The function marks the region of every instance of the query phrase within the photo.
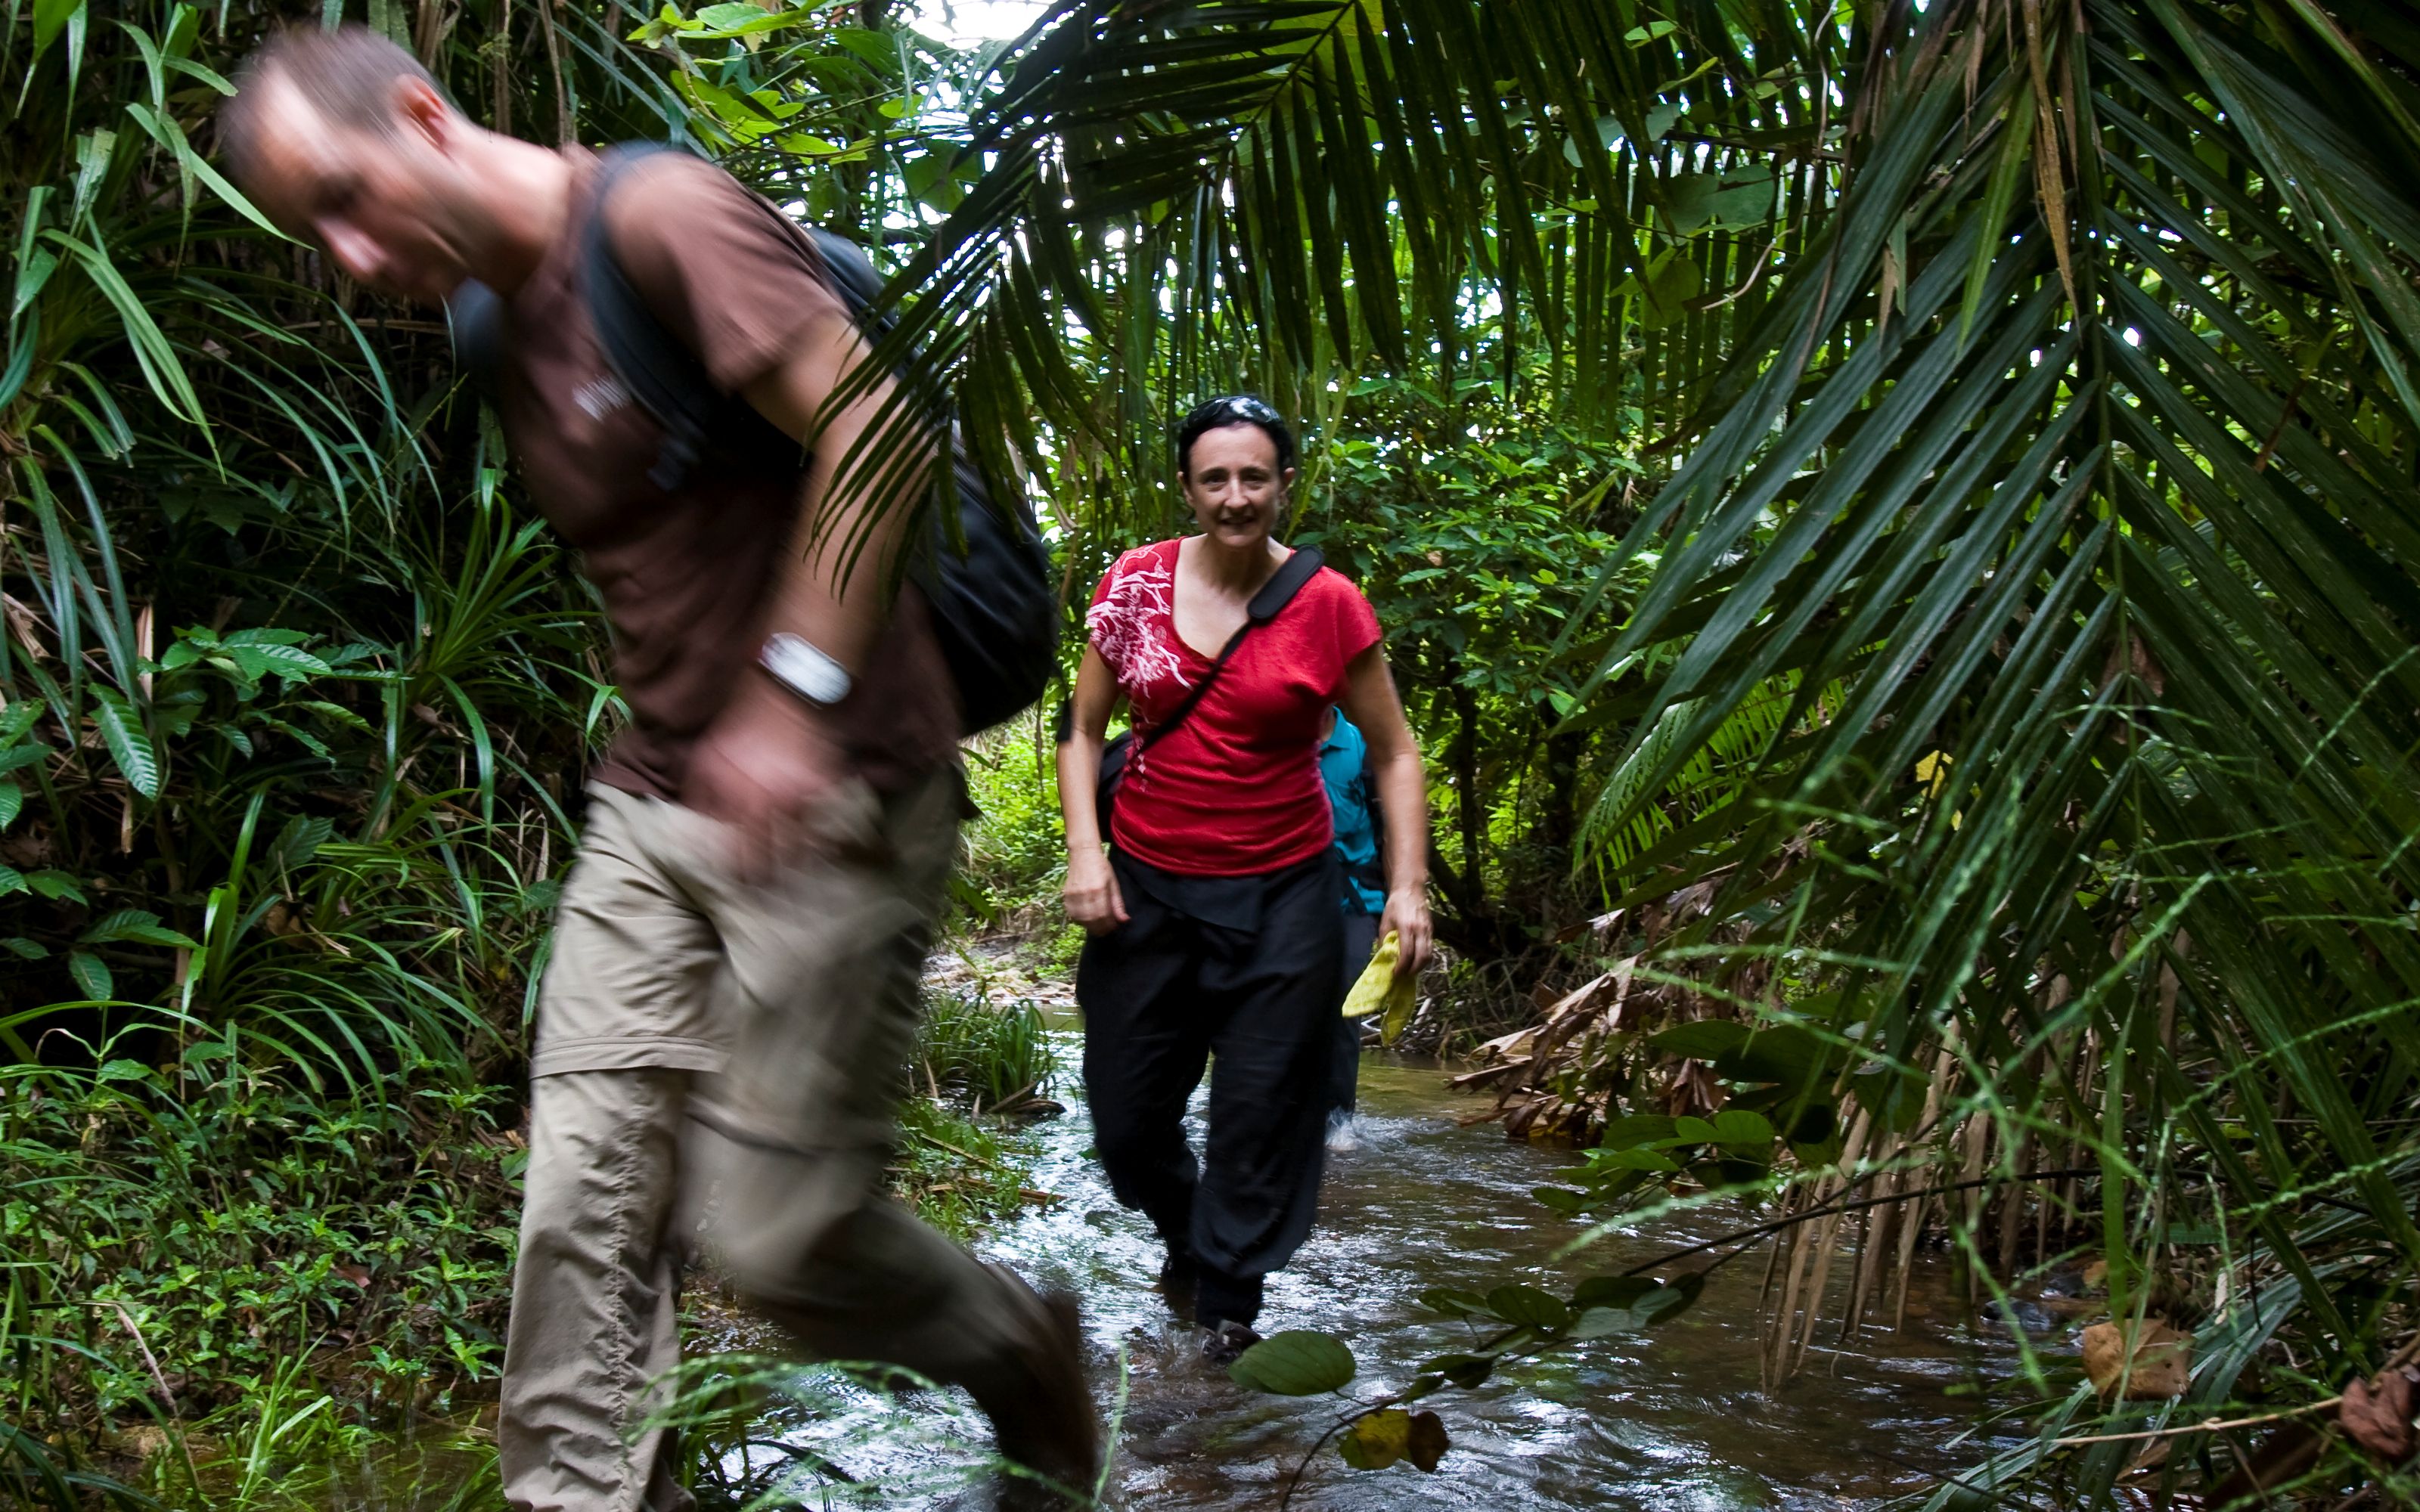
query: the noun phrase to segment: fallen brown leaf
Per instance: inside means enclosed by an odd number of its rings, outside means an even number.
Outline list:
[[[2084,1330],[2081,1340],[2084,1368],[2097,1390],[2105,1395],[2118,1388],[2122,1379],[2128,1400],[2163,1400],[2181,1396],[2190,1383],[2192,1336],[2173,1330],[2163,1319],[2146,1319],[2139,1325],[2132,1321],[2096,1323]]]
[[[2374,1382],[2356,1380],[2347,1384],[2338,1411],[2338,1421],[2350,1436],[2366,1451],[2393,1464],[2411,1456],[2414,1448],[2412,1372],[2407,1367],[2386,1371]]]

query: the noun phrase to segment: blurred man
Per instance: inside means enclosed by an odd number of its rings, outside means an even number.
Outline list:
[[[877,461],[835,479],[888,390],[828,413],[827,402],[866,348],[800,230],[713,165],[669,152],[606,169],[588,151],[546,149],[481,130],[458,112],[412,57],[374,33],[349,28],[288,32],[255,55],[220,123],[231,171],[263,211],[366,286],[429,304],[475,279],[503,301],[497,407],[532,495],[600,591],[630,722],[596,773],[584,841],[561,904],[532,1060],[531,1152],[499,1431],[507,1500],[533,1512],[685,1507],[670,1433],[644,1426],[677,1359],[678,1170],[685,1121],[704,1126],[718,1248],[749,1298],[820,1356],[894,1364],[972,1391],[1011,1460],[1089,1494],[1100,1454],[1073,1310],[951,1245],[881,1195],[902,1070],[915,1029],[920,965],[940,906],[964,805],[955,697],[919,596],[885,594],[907,511],[881,508],[921,483]],[[646,309],[725,394],[741,395],[767,424],[680,455],[604,354],[593,313],[594,232]],[[1061,1505],[1019,1478],[1011,1500]],[[900,441],[885,430],[868,453],[895,461]]]

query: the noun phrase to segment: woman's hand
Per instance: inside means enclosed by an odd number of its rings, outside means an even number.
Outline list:
[[[1380,939],[1391,931],[1399,936],[1399,954],[1395,973],[1398,979],[1415,974],[1428,962],[1433,950],[1433,927],[1424,888],[1400,888],[1388,894],[1380,927]]]
[[[1103,849],[1095,844],[1072,853],[1062,897],[1068,918],[1093,935],[1106,934],[1126,922],[1128,918],[1114,873]]]

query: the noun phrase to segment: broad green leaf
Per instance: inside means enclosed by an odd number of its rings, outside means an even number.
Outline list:
[[[1727,1107],[1715,1115],[1712,1122],[1714,1141],[1728,1146],[1753,1147],[1760,1149],[1769,1148],[1776,1138],[1776,1133],[1770,1121],[1759,1112]]]
[[[1570,1321],[1569,1310],[1561,1300],[1540,1288],[1526,1285],[1512,1285],[1496,1288],[1486,1294],[1489,1310],[1508,1323],[1532,1327],[1550,1332],[1562,1328]]]
[[[87,945],[113,943],[138,943],[192,949],[197,944],[187,936],[163,925],[157,915],[147,910],[128,908],[115,911],[93,923],[79,937],[79,942]]]
[[[1435,1311],[1459,1316],[1484,1314],[1487,1310],[1486,1299],[1477,1292],[1449,1288],[1434,1288],[1420,1293],[1419,1300],[1423,1306]]]
[[[1575,1311],[1582,1311],[1592,1308],[1630,1308],[1641,1299],[1660,1289],[1660,1283],[1645,1276],[1601,1276],[1587,1279],[1575,1289],[1570,1304]]]
[[[334,823],[325,817],[297,817],[283,826],[263,856],[264,863],[276,870],[293,870],[308,860],[333,838]]]
[[[1411,1413],[1400,1408],[1388,1408],[1360,1416],[1342,1437],[1338,1448],[1346,1463],[1359,1470],[1384,1470],[1406,1457],[1410,1449]]]
[[[1714,1057],[1716,1074],[1745,1081],[1803,1085],[1823,1071],[1834,1053],[1810,1031],[1790,1024],[1760,1027],[1737,1045]]]
[[[1308,1396],[1339,1391],[1354,1379],[1357,1368],[1352,1353],[1342,1341],[1330,1335],[1306,1330],[1290,1330],[1274,1335],[1245,1350],[1229,1367],[1230,1378],[1248,1388],[1282,1396]]]
[[[291,646],[270,644],[237,645],[231,641],[221,647],[221,655],[233,661],[248,678],[257,681],[272,675],[290,682],[329,673],[333,670],[318,657]]]
[[[372,732],[372,726],[357,713],[341,705],[323,700],[302,701],[299,706],[323,716],[348,727],[365,733]]]
[[[36,894],[51,901],[65,901],[80,904],[86,903],[86,898],[73,876],[66,872],[54,869],[45,869],[27,874],[26,881]]]
[[[11,321],[23,315],[39,296],[58,266],[58,255],[48,248],[33,248],[18,269],[10,315]]]
[[[1597,1149],[1590,1153],[1590,1166],[1604,1170],[1643,1172],[1677,1172],[1681,1167],[1673,1158],[1660,1150],[1643,1146],[1635,1146],[1618,1150]]]
[[[1436,1376],[1463,1389],[1474,1389],[1491,1377],[1497,1362],[1495,1357],[1465,1352],[1455,1352],[1434,1357],[1422,1362],[1419,1367],[1421,1373]]]
[[[1531,1190],[1531,1196],[1543,1205],[1563,1212],[1575,1214],[1585,1211],[1590,1202],[1589,1196],[1584,1193],[1569,1189],[1550,1186],[1541,1186]]]
[[[1628,1306],[1593,1306],[1580,1311],[1571,1328],[1571,1337],[1579,1340],[1592,1340],[1639,1331],[1640,1325],[1637,1313]]]
[[[155,799],[159,796],[161,776],[156,753],[134,708],[112,689],[95,688],[92,714],[110,756],[132,788],[145,798]]]
[[[1672,1117],[1661,1115],[1626,1115],[1606,1120],[1600,1137],[1600,1145],[1606,1149],[1621,1149],[1675,1136],[1676,1121]]]
[[[89,999],[109,1000],[115,997],[114,977],[109,967],[99,956],[81,949],[70,950],[67,964],[70,976]]]
[[[0,937],[0,949],[4,949],[22,960],[36,960],[47,958],[50,952],[47,947],[23,936]]]
[[[39,60],[71,18],[83,10],[86,0],[35,0],[33,7],[33,57]]]

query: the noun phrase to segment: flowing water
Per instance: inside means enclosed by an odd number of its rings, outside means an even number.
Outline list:
[[[1091,1127],[1071,1072],[1057,1090],[1069,1110],[1029,1132],[1039,1156],[1029,1184],[1058,1196],[1003,1226],[977,1247],[1041,1285],[1079,1294],[1097,1375],[1118,1424],[1110,1504],[1129,1509],[1277,1509],[1301,1466],[1291,1506],[1309,1512],[1417,1512],[1429,1508],[1635,1509],[1674,1512],[1872,1507],[1983,1456],[1984,1445],[1950,1443],[1971,1422],[1980,1385],[2015,1368],[2007,1335],[1975,1319],[1944,1262],[1918,1257],[1902,1332],[1869,1327],[1846,1348],[1818,1348],[1806,1373],[1771,1396],[1758,1390],[1762,1250],[1716,1270],[1696,1305],[1644,1335],[1589,1341],[1509,1368],[1477,1391],[1448,1390],[1429,1399],[1453,1438],[1439,1471],[1354,1471],[1317,1442],[1341,1415],[1335,1398],[1287,1399],[1246,1392],[1199,1354],[1199,1334],[1174,1320],[1153,1286],[1161,1255],[1146,1222],[1114,1205],[1091,1152]],[[1496,1125],[1462,1126],[1484,1103],[1449,1091],[1438,1068],[1368,1060],[1352,1147],[1329,1154],[1319,1225],[1291,1265],[1272,1279],[1261,1331],[1313,1327],[1346,1338],[1361,1366],[1351,1391],[1365,1397],[1404,1384],[1419,1359],[1468,1345],[1465,1325],[1421,1307],[1421,1290],[1528,1282],[1557,1292],[1743,1226],[1734,1208],[1665,1218],[1558,1259],[1580,1229],[1530,1196],[1573,1157],[1509,1142]],[[983,1426],[964,1399],[914,1392],[894,1400],[822,1372],[782,1369],[777,1402],[722,1458],[727,1474],[752,1493],[778,1483],[801,1451],[820,1457],[857,1485],[793,1473],[784,1506],[910,1508],[954,1512],[985,1506]],[[384,1490],[344,1504],[427,1510],[464,1459],[422,1454],[387,1463]],[[1078,1041],[1061,1033],[1062,1061],[1073,1068]]]
[[[1517,1366],[1474,1393],[1449,1390],[1431,1399],[1454,1441],[1438,1472],[1350,1470],[1329,1447],[1311,1455],[1292,1505],[1325,1512],[1408,1512],[1427,1508],[1814,1509],[1864,1507],[1925,1486],[1978,1451],[1947,1443],[1970,1421],[1976,1384],[2010,1368],[2006,1335],[1974,1326],[1944,1264],[1918,1261],[1902,1334],[1869,1328],[1853,1348],[1816,1351],[1807,1374],[1772,1397],[1758,1391],[1760,1252],[1717,1271],[1696,1305],[1647,1335],[1591,1341]],[[1571,1260],[1555,1257],[1580,1230],[1528,1196],[1573,1157],[1510,1143],[1497,1126],[1459,1123],[1485,1104],[1448,1091],[1436,1068],[1369,1061],[1352,1148],[1330,1154],[1318,1228],[1289,1267],[1272,1279],[1261,1331],[1315,1327],[1345,1337],[1362,1366],[1352,1391],[1366,1396],[1406,1382],[1418,1360],[1468,1344],[1465,1326],[1419,1305],[1422,1289],[1528,1282],[1559,1291],[1740,1226],[1738,1210],[1706,1211],[1607,1240]],[[1042,1285],[1078,1292],[1102,1379],[1125,1372],[1121,1433],[1111,1478],[1115,1504],[1139,1509],[1275,1508],[1313,1444],[1340,1415],[1333,1398],[1286,1399],[1246,1392],[1199,1355],[1199,1335],[1173,1320],[1153,1285],[1161,1254],[1146,1221],[1115,1206],[1094,1163],[1081,1098],[1064,1087],[1069,1112],[1036,1128],[1042,1153],[1031,1183],[1063,1198],[1005,1226],[979,1248]],[[867,1430],[897,1408],[855,1420],[830,1401],[777,1429],[859,1474],[903,1486],[950,1450],[902,1446]],[[882,1505],[960,1506],[945,1495],[908,1496]]]

